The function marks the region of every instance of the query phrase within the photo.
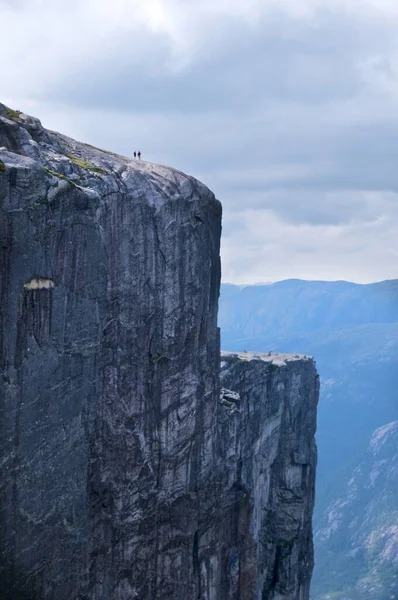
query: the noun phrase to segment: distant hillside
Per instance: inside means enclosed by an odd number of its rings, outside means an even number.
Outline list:
[[[273,333],[280,336],[286,333],[312,333],[319,331],[372,323],[398,323],[398,280],[390,280],[375,284],[361,285],[342,281],[332,282],[292,280],[287,280],[273,284],[243,287],[225,283],[222,287],[219,321],[224,336],[256,336]]]
[[[320,598],[351,598],[356,600],[391,599],[398,598],[398,508],[397,504],[398,482],[398,421],[394,421],[376,430],[363,453],[353,461],[353,467],[347,470],[341,486],[335,488],[332,498],[325,511],[319,516],[315,538],[318,557],[317,576],[313,585],[314,592],[321,592],[330,587],[330,578],[339,582],[335,595],[323,594]]]
[[[347,282],[334,282],[287,280],[270,285],[241,287],[228,284],[222,285],[219,314],[222,348],[229,350],[246,350],[302,353],[315,356],[321,377],[321,400],[319,408],[317,437],[319,453],[317,481],[317,497],[314,521],[315,533],[322,528],[332,504],[342,499],[352,473],[362,460],[375,430],[398,419],[398,279],[367,285],[360,285]],[[364,563],[360,569],[349,568],[350,562],[356,565],[344,538],[332,537],[326,541],[316,536],[316,565],[313,582],[313,598],[332,598],[336,600],[357,600],[357,595],[340,595],[341,590],[354,589],[358,579],[364,576]],[[379,595],[369,596],[373,600],[385,600],[390,597],[379,591]],[[368,496],[362,498],[360,490],[358,504],[367,505]],[[347,564],[347,570],[341,571],[342,562]],[[376,497],[374,510],[379,510]]]

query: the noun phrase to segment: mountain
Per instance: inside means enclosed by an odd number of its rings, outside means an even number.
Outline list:
[[[352,466],[346,470],[344,485],[334,488],[334,497],[319,517],[316,536],[319,575],[313,587],[321,592],[330,576],[336,579],[339,583],[338,593],[319,595],[324,600],[342,598],[374,600],[396,598],[398,594],[398,508],[397,504],[398,476],[398,420],[377,429],[372,436],[366,449],[352,462]],[[323,581],[322,574],[327,574],[327,580]]]
[[[44,129],[39,121],[0,104],[0,600],[308,600],[313,563],[312,519],[316,461],[315,429],[319,382],[313,360],[300,356],[222,356],[222,374],[217,317],[220,277],[221,205],[206,186],[179,171],[107,152]]]
[[[398,280],[388,280],[377,284],[361,285],[342,281],[332,282],[292,280],[285,280],[278,283],[243,287],[230,284],[223,284],[220,308],[219,322],[226,342],[230,339],[237,340],[240,336],[252,338],[264,334],[281,336],[300,333],[307,334],[323,331],[329,331],[351,326],[366,325],[371,323],[386,324],[398,322]]]
[[[316,501],[314,517],[315,545],[315,567],[312,589],[313,598],[320,599],[326,597],[341,600],[357,600],[356,594],[347,595],[346,590],[355,588],[360,579],[373,572],[370,564],[366,567],[366,552],[359,570],[342,570],[340,565],[349,563],[351,549],[346,539],[333,536],[327,539],[321,534],[333,503],[342,501],[353,473],[360,464],[369,465],[368,454],[369,441],[377,430],[396,420],[398,415],[398,279],[363,285],[341,281],[335,282],[288,280],[269,285],[241,287],[229,284],[222,284],[219,315],[222,347],[227,350],[268,351],[300,353],[315,356],[321,379],[321,398],[319,407],[317,432],[318,458]],[[389,526],[391,521],[398,525],[394,511],[398,503],[396,495],[394,509],[384,509],[379,496],[375,494],[373,508]],[[366,511],[369,493],[359,488],[356,507]],[[386,580],[386,590],[375,592],[374,600],[386,600],[392,589]],[[386,459],[393,470],[396,464],[396,455],[391,453]],[[387,555],[383,555],[386,571],[393,567]],[[359,525],[353,524],[354,536],[358,533]],[[373,527],[373,522],[368,520],[369,527]]]

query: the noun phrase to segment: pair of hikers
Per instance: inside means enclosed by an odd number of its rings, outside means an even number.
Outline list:
[[[138,155],[138,159],[141,160],[141,153],[139,150],[138,153],[135,151],[134,152],[134,157],[135,159]]]

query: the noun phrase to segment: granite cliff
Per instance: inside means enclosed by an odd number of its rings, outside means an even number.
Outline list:
[[[223,352],[221,366],[222,400],[231,410],[219,418],[223,447],[220,453],[225,459],[223,489],[229,511],[229,539],[226,531],[228,565],[236,563],[234,571],[229,566],[226,586],[220,597],[225,600],[239,598],[249,599],[304,600],[308,599],[313,563],[312,526],[316,461],[315,430],[319,383],[312,359],[297,355],[243,353],[237,354]],[[227,394],[228,387],[238,394],[237,399]]]
[[[397,428],[398,350],[398,279],[369,284],[338,282],[287,280],[268,285],[250,286],[222,285],[219,306],[219,324],[221,328],[221,343],[232,350],[272,348],[276,351],[298,352],[316,355],[321,384],[321,397],[317,421],[317,441],[319,456],[314,517],[315,567],[310,594],[313,600],[385,600],[398,596],[397,558],[398,544],[398,432]]]
[[[3,600],[272,600],[307,600],[313,560],[311,524],[316,456],[314,442],[318,382],[313,361],[298,357],[224,356],[221,372],[222,392],[217,314],[220,274],[221,205],[200,182],[177,171],[106,152],[44,129],[38,120],[0,105],[0,587]]]

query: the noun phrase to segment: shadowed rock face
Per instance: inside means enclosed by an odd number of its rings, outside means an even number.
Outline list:
[[[224,578],[221,598],[226,600],[245,599],[304,600],[308,598],[313,564],[313,550],[311,517],[313,512],[316,459],[315,431],[319,384],[313,360],[300,356],[244,353],[240,354],[222,353],[221,384],[239,393],[239,399],[235,400],[224,392],[222,396],[222,414],[219,419],[225,464],[223,487],[226,506],[223,559],[228,575]]]
[[[193,539],[205,515],[198,501],[209,471],[213,470],[215,430],[213,415],[217,392],[218,336],[216,324],[220,269],[219,252],[221,206],[202,184],[173,170],[106,154],[40,128],[36,120],[23,116],[10,121],[3,110],[0,144],[4,169],[0,175],[1,222],[1,364],[4,370],[1,385],[1,587],[7,598],[53,598],[57,600],[81,598],[170,598],[195,597],[200,573],[193,566]]]
[[[270,348],[277,351],[298,352],[316,355],[321,381],[321,396],[318,415],[317,432],[318,451],[316,502],[314,512],[315,566],[311,589],[312,600],[325,600],[329,596],[335,600],[384,600],[398,594],[398,430],[385,428],[397,419],[398,359],[398,279],[364,285],[342,282],[287,280],[270,285],[246,286],[222,285],[219,309],[222,345],[236,351],[248,348],[259,351]],[[382,457],[374,455],[369,442],[377,432],[385,432]],[[385,548],[395,544],[397,561]]]
[[[36,119],[11,112],[0,104],[0,390],[0,587],[2,600],[164,600],[240,600],[307,597],[285,595],[280,583],[286,551],[269,538],[290,527],[273,516],[285,501],[282,491],[278,502],[269,500],[275,481],[282,481],[280,468],[263,462],[266,440],[277,412],[282,422],[297,401],[315,412],[313,367],[309,361],[298,368],[299,382],[290,367],[282,367],[285,392],[255,397],[243,402],[260,402],[256,426],[246,412],[219,401],[219,337],[216,323],[220,273],[219,250],[221,207],[207,187],[177,171],[107,153],[43,129]],[[291,489],[308,484],[305,522],[311,519],[313,463],[300,445],[304,436],[312,449],[313,425],[304,433],[279,436],[274,460],[283,463],[282,450],[297,452],[296,469],[288,473]],[[307,547],[309,564],[301,577],[295,569],[303,563],[292,561],[286,589],[299,589],[294,581],[306,581],[312,567],[310,530],[295,521],[304,501],[298,497],[290,536],[281,537],[298,552]],[[238,557],[251,537],[260,549],[243,563]],[[273,526],[264,529],[263,503],[269,502]],[[246,391],[231,374],[229,381],[245,399]],[[289,389],[299,394],[288,410]],[[236,570],[240,563],[249,585]],[[269,485],[263,472],[273,471]],[[297,428],[308,424],[296,417]],[[292,543],[303,532],[305,539]],[[279,423],[278,431],[291,425]]]

